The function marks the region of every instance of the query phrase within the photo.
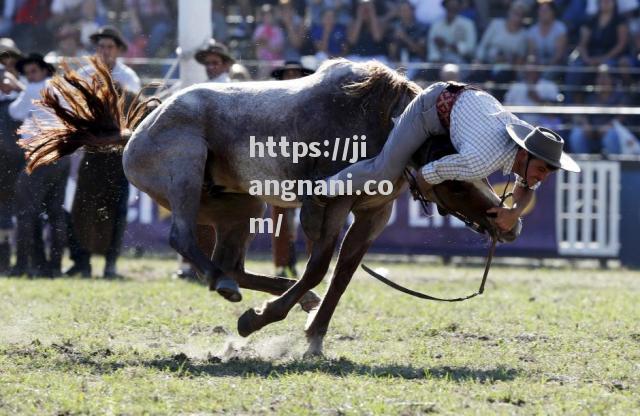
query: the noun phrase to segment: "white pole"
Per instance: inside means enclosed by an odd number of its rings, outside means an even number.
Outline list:
[[[195,52],[202,47],[212,35],[211,8],[211,0],[179,0],[178,9],[178,42],[181,53],[180,58],[180,75],[181,87],[186,87],[198,82],[202,82],[206,80],[206,73],[204,67],[196,62],[194,58]]]

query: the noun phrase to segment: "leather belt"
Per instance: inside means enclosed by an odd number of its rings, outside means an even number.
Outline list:
[[[455,82],[449,82],[445,89],[441,93],[438,97],[436,103],[437,112],[439,120],[442,125],[447,132],[449,131],[451,122],[450,121],[451,113],[454,105],[461,93],[468,89],[476,89],[478,88],[466,84]]]

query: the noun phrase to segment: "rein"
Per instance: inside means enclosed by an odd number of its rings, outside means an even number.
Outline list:
[[[404,287],[382,276],[363,264],[361,266],[366,272],[378,280],[399,291],[421,299],[445,302],[458,302],[470,299],[483,293],[486,282],[498,240],[497,235],[491,235],[491,243],[485,264],[485,267],[480,286],[477,292],[464,297],[452,298],[439,298]],[[415,199],[419,201],[425,215],[430,216],[432,215],[428,205],[429,200],[426,198],[417,185],[416,177],[406,168],[403,174],[408,181],[410,190]],[[481,233],[487,232],[481,225],[474,222],[457,212],[448,211],[453,215],[460,219],[469,227],[475,231]],[[505,200],[513,194],[507,194],[506,192],[510,184],[510,178],[503,192],[499,207],[503,206]]]

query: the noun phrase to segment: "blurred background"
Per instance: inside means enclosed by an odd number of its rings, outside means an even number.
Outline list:
[[[97,52],[91,35],[107,24],[118,30],[127,46],[119,59],[137,73],[143,85],[158,81],[165,92],[186,84],[188,66],[180,66],[212,37],[236,62],[228,71],[232,82],[269,79],[272,71],[289,61],[314,70],[328,58],[345,57],[355,60],[376,59],[401,72],[424,87],[438,80],[456,80],[480,85],[525,120],[555,129],[565,138],[569,150],[581,162],[582,174],[557,173],[537,193],[534,209],[525,217],[523,235],[516,243],[500,247],[498,255],[532,258],[595,258],[605,267],[612,258],[625,266],[640,266],[636,248],[640,240],[640,200],[635,193],[640,189],[640,109],[637,105],[640,81],[640,8],[637,0],[213,0],[209,2],[166,0],[1,0],[0,5],[0,52],[3,75],[22,56],[39,52],[51,64]],[[387,254],[436,254],[445,256],[484,254],[486,242],[449,217],[424,216],[415,202],[405,195],[397,200],[390,224],[370,251]],[[168,251],[167,214],[132,186],[128,198],[128,222],[123,245],[138,254]],[[195,6],[199,12],[208,25],[190,25],[180,15]],[[271,243],[269,235],[258,235],[252,247],[257,251],[268,251]],[[72,205],[75,180],[73,170],[67,186],[66,207]],[[207,32],[197,39],[187,39],[189,31],[203,31]],[[496,177],[491,179],[499,191],[507,178]],[[294,241],[301,251],[305,240],[298,234]],[[199,77],[204,81],[204,69],[195,65]]]

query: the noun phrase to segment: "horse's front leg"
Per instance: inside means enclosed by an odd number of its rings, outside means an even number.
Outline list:
[[[349,229],[340,250],[336,267],[332,280],[318,310],[308,316],[305,332],[309,345],[305,356],[317,356],[322,355],[323,341],[328,329],[329,323],[340,299],[349,284],[354,273],[371,244],[384,228],[392,211],[392,201],[382,206],[364,211],[356,212],[355,220]]]
[[[301,279],[279,297],[265,303],[261,309],[249,309],[238,319],[238,331],[241,336],[247,336],[270,323],[283,320],[294,305],[309,291],[321,282],[328,269],[340,231],[347,218],[352,202],[349,197],[336,198],[326,207],[325,222],[321,237],[313,245],[311,255]]]

